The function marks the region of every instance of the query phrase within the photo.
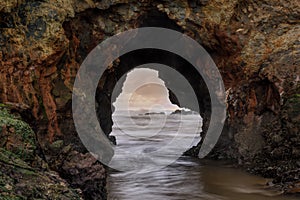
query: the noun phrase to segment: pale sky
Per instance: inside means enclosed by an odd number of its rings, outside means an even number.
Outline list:
[[[170,111],[178,109],[179,107],[171,103],[168,97],[168,91],[163,82],[158,76],[158,72],[155,70],[144,68],[135,69],[128,73],[122,89],[122,93],[121,93],[113,104],[116,110],[116,111],[121,110],[138,110],[161,111]]]

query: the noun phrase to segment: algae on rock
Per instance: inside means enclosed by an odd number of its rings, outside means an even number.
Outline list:
[[[28,159],[33,159],[34,157],[34,152],[36,148],[35,141],[35,135],[33,131],[29,125],[25,122],[20,119],[20,117],[15,116],[12,114],[10,114],[8,108],[5,107],[5,105],[1,105],[0,108],[0,135],[1,139],[0,146],[14,153],[19,156],[19,158],[27,160]]]

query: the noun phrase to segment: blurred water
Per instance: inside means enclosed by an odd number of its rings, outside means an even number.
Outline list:
[[[147,200],[182,200],[186,199],[205,200],[290,200],[297,200],[293,197],[282,196],[276,191],[268,190],[264,186],[268,180],[252,175],[219,162],[205,161],[188,157],[181,157],[173,163],[165,167],[149,172],[143,173],[139,170],[125,171],[121,172],[113,170],[109,171],[108,184],[108,199],[113,200],[138,200],[142,199]],[[138,154],[142,152],[150,152],[158,150],[168,143],[177,134],[183,134],[188,138],[194,138],[195,126],[199,125],[199,115],[188,115],[184,116],[155,114],[151,115],[143,115],[136,113],[131,113],[131,117],[122,113],[118,115],[114,115],[114,125],[112,135],[116,135],[118,144],[117,150],[120,157],[122,157],[122,152],[128,152],[132,154]],[[177,155],[176,150],[182,151],[182,147],[178,147],[178,149],[174,148],[165,155],[160,155],[162,159],[167,159],[173,155]],[[200,140],[199,136],[195,138],[194,142]],[[185,121],[189,123],[181,123]],[[142,167],[147,168],[147,166]]]
[[[114,123],[112,135],[116,136],[117,140],[117,147],[115,150],[115,154],[110,164],[113,168],[125,171],[135,169],[135,170],[140,169],[143,171],[147,171],[163,167],[172,163],[191,147],[196,145],[200,140],[200,135],[202,120],[199,114],[182,115],[176,114],[170,114],[168,115],[151,113],[146,115],[135,112],[120,114],[114,114],[113,117]]]

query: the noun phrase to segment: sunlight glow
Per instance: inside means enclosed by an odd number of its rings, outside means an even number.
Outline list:
[[[138,68],[140,69],[135,69],[128,73],[122,89],[122,93],[121,93],[113,104],[117,112],[118,111],[127,110],[146,111],[159,112],[163,111],[167,112],[171,112],[179,108],[178,106],[171,103],[168,97],[169,96],[168,91],[164,83],[158,76],[158,71],[150,69],[144,68]]]

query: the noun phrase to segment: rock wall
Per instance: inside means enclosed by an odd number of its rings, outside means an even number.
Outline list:
[[[38,146],[34,132],[26,122],[22,121],[21,116],[11,112],[15,112],[13,108],[0,104],[0,135],[1,139],[0,148],[0,199],[62,199],[66,200],[70,199],[77,200],[82,199],[82,191],[78,189],[73,189],[66,181],[59,177],[58,173],[49,169],[48,164],[41,159],[37,154]]]
[[[210,156],[214,158],[230,158],[258,173],[277,178],[275,182],[296,182],[286,178],[289,170],[299,176],[299,149],[300,133],[299,129],[300,51],[300,7],[298,1],[273,0],[269,1],[259,0],[244,1],[232,0],[163,1],[85,0],[42,0],[38,1],[28,0],[6,0],[0,2],[0,101],[7,104],[13,104],[29,121],[37,135],[37,140],[41,147],[40,155],[49,163],[51,168],[56,170],[73,185],[82,189],[87,198],[104,198],[105,173],[101,164],[92,159],[78,139],[72,122],[71,103],[72,86],[77,70],[85,57],[98,43],[115,34],[131,28],[154,25],[178,30],[190,36],[203,45],[213,58],[221,73],[227,90],[228,118],[218,145]],[[106,134],[110,133],[112,125],[110,103],[110,96],[115,82],[129,69],[117,62],[101,77],[97,93],[97,108],[101,125]],[[207,101],[203,97],[201,101],[205,106]],[[89,160],[88,165],[81,164]],[[101,173],[94,175],[100,169]],[[193,79],[192,73],[189,79]]]

